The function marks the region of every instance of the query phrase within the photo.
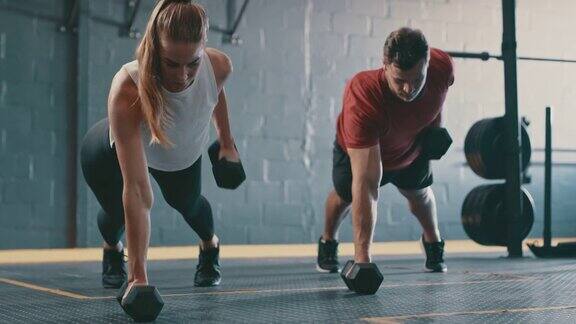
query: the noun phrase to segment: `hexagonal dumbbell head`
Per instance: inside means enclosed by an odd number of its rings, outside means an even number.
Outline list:
[[[348,288],[351,290],[353,290],[353,288],[350,283],[350,280],[347,278],[346,274],[347,275],[354,264],[354,261],[352,260],[348,260],[345,265],[341,271],[340,275],[343,280]]]
[[[377,264],[371,263],[354,263],[354,264],[346,276],[350,282],[350,287],[351,285],[353,291],[362,294],[375,294],[379,288],[383,280],[383,276],[376,265]]]
[[[120,288],[117,293],[116,298],[119,304],[121,305],[122,303],[122,299],[126,291],[128,285],[128,281],[125,281],[123,285]]]
[[[426,132],[423,144],[424,153],[427,159],[432,159],[437,160],[441,158],[447,151],[451,145],[453,141],[447,130],[444,128],[437,127],[433,127]]]
[[[121,304],[126,313],[136,322],[145,322],[154,321],[160,313],[164,304],[163,300],[158,291],[154,286],[136,286],[131,289],[126,297],[122,300]]]
[[[208,152],[212,165],[213,174],[218,187],[228,189],[235,189],[245,181],[246,177],[245,171],[241,162],[232,162],[225,159],[218,159],[220,148],[219,142],[216,139],[209,148]]]

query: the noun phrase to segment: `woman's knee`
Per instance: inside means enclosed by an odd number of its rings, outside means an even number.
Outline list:
[[[167,203],[176,210],[180,212],[183,216],[187,218],[191,217],[194,218],[200,215],[204,214],[208,214],[212,215],[212,212],[210,204],[206,198],[202,195],[198,195],[194,197],[171,197],[170,199],[166,199]]]
[[[211,206],[209,202],[204,196],[200,195],[195,204],[194,209],[194,213],[198,215],[199,214],[206,215],[210,217],[212,217],[212,211]]]

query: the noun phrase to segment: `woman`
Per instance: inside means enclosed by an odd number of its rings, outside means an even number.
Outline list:
[[[219,251],[218,238],[215,234],[210,204],[201,194],[201,154],[207,143],[211,118],[215,126],[220,144],[219,158],[237,162],[239,158],[229,126],[226,98],[223,86],[232,69],[230,59],[218,50],[205,47],[208,28],[208,19],[203,8],[191,1],[159,0],[149,19],[145,32],[136,52],[137,60],[126,64],[118,71],[112,82],[108,102],[108,118],[99,122],[88,131],[81,150],[82,169],[86,180],[102,207],[98,217],[98,225],[104,241],[102,282],[105,287],[120,287],[126,279],[121,238],[125,227],[128,253],[128,293],[133,285],[147,285],[146,260],[150,234],[150,211],[154,202],[148,172],[155,178],[167,203],[183,215],[187,223],[200,237],[200,255],[194,282],[198,286],[211,286],[220,284]]]

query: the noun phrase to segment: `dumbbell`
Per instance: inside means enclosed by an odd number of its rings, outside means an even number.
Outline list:
[[[353,288],[346,276],[350,269],[354,264],[354,261],[352,260],[348,260],[345,264],[343,268],[340,273],[341,278],[342,278],[349,290],[353,290]]]
[[[352,260],[349,260],[342,269],[341,276],[348,288],[356,293],[365,294],[375,294],[379,288],[383,280],[383,276],[376,265],[373,263],[356,263]]]
[[[439,127],[432,127],[427,129],[419,136],[422,147],[422,155],[424,159],[431,160],[439,160],[447,151],[451,145],[453,141],[447,130],[447,129]]]
[[[128,286],[128,281],[126,280],[122,286],[120,288],[117,293],[116,298],[119,304],[122,306],[122,299],[125,293]]]
[[[157,289],[153,286],[146,285],[133,287],[125,298],[123,298],[124,295],[128,286],[127,280],[120,289],[116,297],[117,300],[125,312],[136,322],[147,322],[154,321],[160,313],[164,305],[164,302]]]
[[[220,145],[218,141],[214,141],[209,147],[208,152],[212,165],[212,169],[215,180],[218,187],[228,189],[236,189],[247,178],[241,162],[232,162],[223,158],[219,159],[219,155]]]

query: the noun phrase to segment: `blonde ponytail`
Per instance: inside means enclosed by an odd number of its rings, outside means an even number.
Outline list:
[[[189,0],[159,0],[156,5],[148,21],[145,32],[136,52],[139,74],[138,89],[143,115],[151,133],[151,144],[160,144],[167,147],[174,146],[164,131],[171,123],[170,112],[165,104],[165,99],[162,93],[159,77],[160,73],[160,38],[176,41],[200,43],[205,41],[208,29],[208,19],[202,6]]]

